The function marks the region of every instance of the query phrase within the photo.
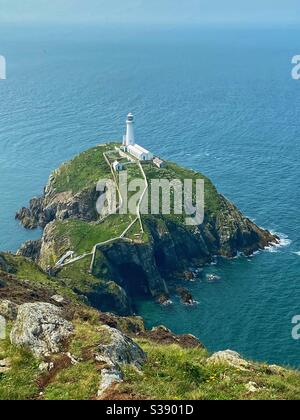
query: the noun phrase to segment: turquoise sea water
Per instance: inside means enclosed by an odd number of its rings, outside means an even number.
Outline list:
[[[96,143],[120,139],[123,133],[125,115],[130,111],[135,112],[137,140],[156,153],[207,174],[222,192],[260,225],[281,234],[285,246],[261,253],[250,259],[240,258],[230,261],[220,261],[219,265],[208,267],[202,278],[189,285],[199,304],[192,307],[183,306],[175,298],[173,306],[161,307],[152,302],[139,302],[139,313],[145,317],[148,326],[165,324],[177,332],[192,332],[212,351],[231,347],[249,358],[300,366],[300,343],[291,339],[292,317],[300,312],[300,225],[299,217],[300,159],[300,83],[291,79],[291,57],[300,53],[300,31],[294,28],[265,29],[261,28],[139,28],[129,30],[125,28],[50,27],[13,28],[0,26],[0,54],[6,55],[8,79],[0,83],[0,249],[15,251],[24,240],[38,237],[41,232],[26,232],[14,220],[15,211],[35,195],[40,194],[50,172],[62,162]],[[221,277],[219,281],[207,282],[206,273],[214,273]]]

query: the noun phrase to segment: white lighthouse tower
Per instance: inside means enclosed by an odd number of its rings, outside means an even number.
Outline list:
[[[135,145],[134,128],[134,118],[132,113],[129,113],[127,117],[126,124],[127,127],[126,131],[126,135],[124,137],[124,146],[126,146],[126,147]]]
[[[124,135],[123,140],[123,151],[125,151],[135,158],[139,160],[140,161],[149,161],[153,159],[153,154],[141,146],[139,146],[135,141],[134,130],[134,118],[132,113],[129,113],[127,117],[126,124],[126,135]]]

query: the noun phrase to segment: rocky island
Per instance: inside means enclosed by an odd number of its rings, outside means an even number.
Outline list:
[[[6,339],[0,341],[0,399],[34,399],[39,400],[72,399],[299,399],[300,374],[284,368],[246,361],[238,353],[228,350],[210,355],[197,338],[189,334],[177,336],[163,326],[146,331],[142,318],[134,316],[135,300],[142,296],[163,303],[175,289],[184,304],[193,304],[193,298],[181,281],[193,279],[192,266],[201,267],[211,262],[215,256],[231,258],[241,253],[247,256],[279,241],[277,237],[257,226],[216,190],[210,180],[203,175],[168,162],[161,168],[151,162],[127,164],[126,169],[130,178],[142,177],[149,186],[151,179],[163,177],[169,179],[203,179],[205,186],[205,220],[200,226],[187,226],[179,215],[145,215],[138,217],[128,214],[99,215],[95,208],[99,195],[95,184],[102,178],[116,180],[112,167],[119,144],[106,144],[92,148],[64,164],[52,174],[42,196],[31,200],[28,208],[21,208],[16,217],[27,228],[43,227],[43,237],[39,240],[25,243],[16,254],[0,253],[0,318],[6,321]]]
[[[204,222],[198,226],[186,226],[182,215],[141,215],[143,233],[139,228],[139,223],[134,223],[134,216],[129,214],[114,214],[104,217],[99,216],[96,210],[96,203],[100,193],[95,190],[98,179],[114,179],[109,162],[113,163],[118,158],[116,150],[117,144],[98,145],[83,153],[63,165],[51,175],[42,197],[32,199],[28,208],[22,208],[16,216],[27,229],[42,227],[44,232],[41,240],[26,243],[19,249],[18,254],[32,259],[44,270],[55,276],[60,282],[78,294],[86,297],[89,303],[97,309],[113,311],[121,315],[129,315],[134,309],[134,300],[140,296],[159,299],[163,296],[168,297],[170,284],[169,280],[177,276],[184,277],[191,266],[200,267],[211,262],[215,256],[231,258],[239,254],[249,255],[270,245],[278,242],[278,238],[267,231],[260,228],[242,214],[235,206],[219,193],[209,179],[199,173],[181,167],[171,162],[167,162],[164,168],[159,168],[151,161],[143,163],[143,170],[150,186],[151,180],[159,178],[170,179],[203,179],[205,188],[205,213]],[[143,178],[137,165],[133,162],[125,168],[129,178]],[[67,256],[64,264],[56,264],[63,256]],[[133,223],[122,237],[122,232]]]

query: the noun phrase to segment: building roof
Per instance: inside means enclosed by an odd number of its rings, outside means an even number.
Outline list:
[[[116,159],[113,163],[113,166],[121,165],[123,164],[118,161]]]
[[[134,150],[138,152],[139,153],[145,153],[147,154],[151,152],[141,146],[137,144],[134,145],[130,145],[128,146],[128,150]]]
[[[155,163],[162,164],[166,162],[164,161],[160,158],[159,157],[155,157],[153,161]]]

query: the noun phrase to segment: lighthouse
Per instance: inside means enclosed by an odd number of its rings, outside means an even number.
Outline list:
[[[126,128],[126,133],[124,141],[126,147],[135,145],[134,128],[134,118],[132,113],[129,113],[127,117],[126,124],[127,130]]]
[[[140,161],[149,161],[153,159],[153,154],[141,146],[139,146],[135,141],[134,130],[134,118],[132,113],[129,113],[127,117],[126,124],[126,135],[124,135],[123,140],[123,148],[121,148],[132,156]]]

